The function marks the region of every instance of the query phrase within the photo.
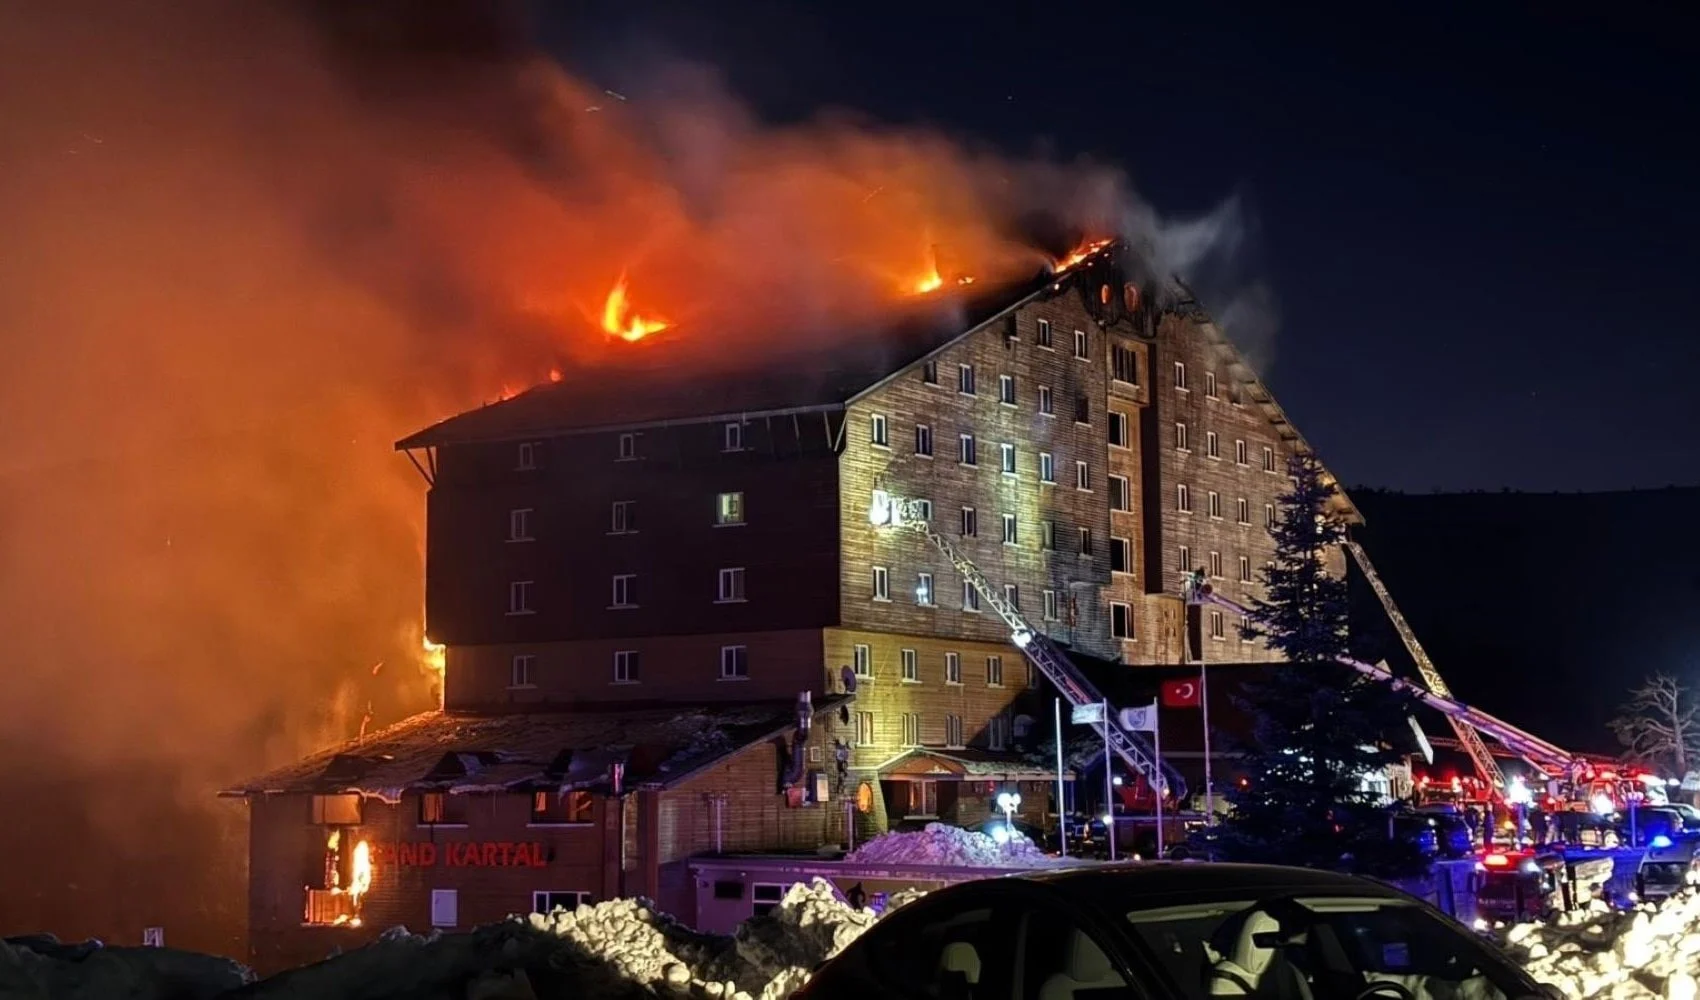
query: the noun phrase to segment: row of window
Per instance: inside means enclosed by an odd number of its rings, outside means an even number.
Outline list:
[[[1192,452],[1189,424],[1177,421],[1174,425],[1174,446],[1177,451],[1188,453]],[[1205,439],[1205,456],[1218,461],[1221,457],[1220,438],[1216,431],[1207,431]],[[1245,439],[1234,439],[1234,460],[1237,466],[1249,467],[1249,445]],[[1273,447],[1261,446],[1261,467],[1265,473],[1278,473]]]
[[[715,604],[743,603],[747,600],[745,587],[746,567],[718,568]],[[638,608],[638,575],[634,573],[617,574],[612,577],[609,610],[630,610]],[[510,581],[508,616],[533,615],[537,611],[533,604],[535,581]]]
[[[1174,389],[1181,392],[1191,392],[1187,367],[1184,362],[1173,362]],[[1215,371],[1205,371],[1203,393],[1206,398],[1219,399],[1218,383]],[[1242,405],[1237,388],[1230,386],[1230,402],[1237,406]]]
[[[958,461],[962,466],[978,467],[978,442],[974,434],[958,434]],[[934,455],[933,431],[929,425],[917,424],[915,430],[915,453],[917,457],[931,459]],[[1016,445],[1009,443],[999,443],[999,470],[1005,475],[1018,476],[1018,457]],[[1055,455],[1049,452],[1039,452],[1037,471],[1040,483],[1055,484]],[[871,418],[871,442],[878,447],[887,447],[887,423],[884,415],[874,414]],[[1075,484],[1078,489],[1090,491],[1092,479],[1089,462],[1078,459],[1075,463]]]
[[[1182,513],[1195,513],[1191,488],[1188,484],[1181,483],[1176,485],[1176,510]],[[1224,518],[1223,496],[1216,491],[1207,491],[1206,496],[1207,505],[1206,510],[1210,518],[1220,520]],[[1246,497],[1236,498],[1235,519],[1238,524],[1251,525],[1251,506]],[[1263,506],[1263,524],[1266,529],[1275,528],[1277,521],[1276,507],[1272,504],[1266,502]]]
[[[717,527],[736,527],[746,525],[744,494],[736,491],[716,494],[711,525]],[[637,500],[616,500],[611,503],[608,535],[636,534],[639,529]],[[516,508],[509,511],[509,529],[507,541],[514,543],[535,542],[534,528],[535,508]]]
[[[742,645],[730,645],[720,647],[718,679],[723,680],[743,680],[749,678],[749,659],[747,647]],[[611,684],[638,684],[641,680],[641,659],[639,650],[618,650],[613,652],[611,660]],[[533,654],[516,654],[511,657],[509,687],[516,689],[528,689],[537,687],[537,657]]]
[[[1178,547],[1176,568],[1184,574],[1198,568],[1203,568],[1212,579],[1225,579],[1223,554],[1219,551],[1212,550],[1207,553],[1207,564],[1203,567],[1193,566],[1191,547],[1183,545]],[[1256,583],[1253,573],[1252,561],[1249,556],[1241,555],[1237,557],[1237,580],[1242,583]],[[1265,562],[1265,568],[1272,566],[1273,562]]]
[[[988,720],[986,732],[987,748],[993,751],[1007,749],[1010,737],[1009,718],[999,713]],[[921,714],[906,712],[900,714],[902,730],[899,746],[907,748],[923,746]],[[855,744],[865,747],[878,745],[875,734],[875,714],[871,711],[857,711],[855,719]],[[944,719],[944,738],[941,745],[948,748],[962,748],[966,746],[962,716],[947,714]]]
[[[903,683],[921,684],[918,650],[911,648],[904,648],[899,650],[900,678]],[[853,648],[853,669],[856,677],[863,680],[874,680],[875,676],[871,646],[857,643]],[[961,653],[953,651],[943,653],[943,680],[948,685],[964,685]],[[1004,687],[1004,659],[998,655],[986,656],[984,680],[987,687]],[[1030,662],[1026,665],[1025,682],[1026,687],[1036,687],[1038,682],[1036,670]]]
[[[559,791],[538,790],[532,793],[529,826],[561,826],[590,824],[593,820],[593,798],[590,792],[581,790]],[[474,804],[483,801],[482,797],[439,792],[426,792],[419,796],[417,826],[469,826]]]

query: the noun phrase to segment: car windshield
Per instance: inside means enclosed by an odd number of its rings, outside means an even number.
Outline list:
[[[1291,895],[1256,899],[1222,899],[1132,911],[1126,916],[1136,936],[1186,997],[1253,996],[1295,1000],[1357,1000],[1375,983],[1392,984],[1375,995],[1403,1000],[1405,993],[1416,1000],[1513,1000],[1529,993],[1513,968],[1465,930],[1410,902],[1386,898]]]

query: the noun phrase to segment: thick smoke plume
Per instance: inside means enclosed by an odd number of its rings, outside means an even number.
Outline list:
[[[664,344],[670,364],[701,365],[743,353],[728,347],[850,337],[903,303],[935,265],[944,278],[1030,275],[1046,258],[1023,234],[1034,216],[1078,235],[1129,231],[1180,265],[1223,239],[1163,226],[1112,168],[1006,159],[920,132],[883,129],[842,116],[779,131],[757,124],[700,69],[660,75],[650,94],[608,95],[528,47],[523,22],[500,4],[0,2],[0,559],[0,626],[8,658],[0,679],[0,795],[32,823],[5,823],[0,852],[10,860],[0,928],[136,939],[142,926],[164,924],[172,944],[233,950],[244,920],[242,810],[211,797],[219,783],[435,703],[420,657],[423,483],[389,445],[410,430],[561,369],[606,365]],[[634,309],[670,322],[666,335],[630,344],[599,329],[604,298],[624,273]]]

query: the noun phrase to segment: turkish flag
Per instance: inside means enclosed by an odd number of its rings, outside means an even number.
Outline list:
[[[1161,687],[1161,701],[1164,707],[1175,708],[1199,707],[1201,703],[1201,686],[1199,680],[1184,680],[1164,681]]]

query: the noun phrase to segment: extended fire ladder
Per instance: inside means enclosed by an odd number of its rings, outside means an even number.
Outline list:
[[[1100,722],[1092,724],[1114,752],[1158,789],[1172,794],[1177,801],[1186,797],[1186,779],[1171,765],[1160,761],[1142,733],[1124,731],[1111,715],[1105,698],[1045,634],[1033,628],[1000,591],[992,587],[975,565],[952,546],[927,520],[924,503],[895,496],[883,490],[874,490],[870,521],[877,526],[909,529],[929,540],[1008,626],[1014,643],[1072,706],[1105,705],[1105,715]]]
[[[1472,732],[1479,744],[1479,733],[1491,737],[1550,777],[1574,781],[1577,775],[1589,768],[1587,761],[1487,713],[1470,707],[1450,696],[1397,678],[1387,668],[1340,656],[1339,661],[1365,675],[1393,685],[1396,689],[1409,691],[1426,704],[1445,715],[1451,722]],[[1188,604],[1219,606],[1243,618],[1254,617],[1249,609],[1217,593],[1200,572],[1195,571],[1187,576],[1185,598]],[[1500,771],[1495,763],[1492,771],[1484,773],[1484,780]],[[1494,786],[1495,794],[1503,794],[1503,785]],[[1439,680],[1437,672],[1430,681]]]

